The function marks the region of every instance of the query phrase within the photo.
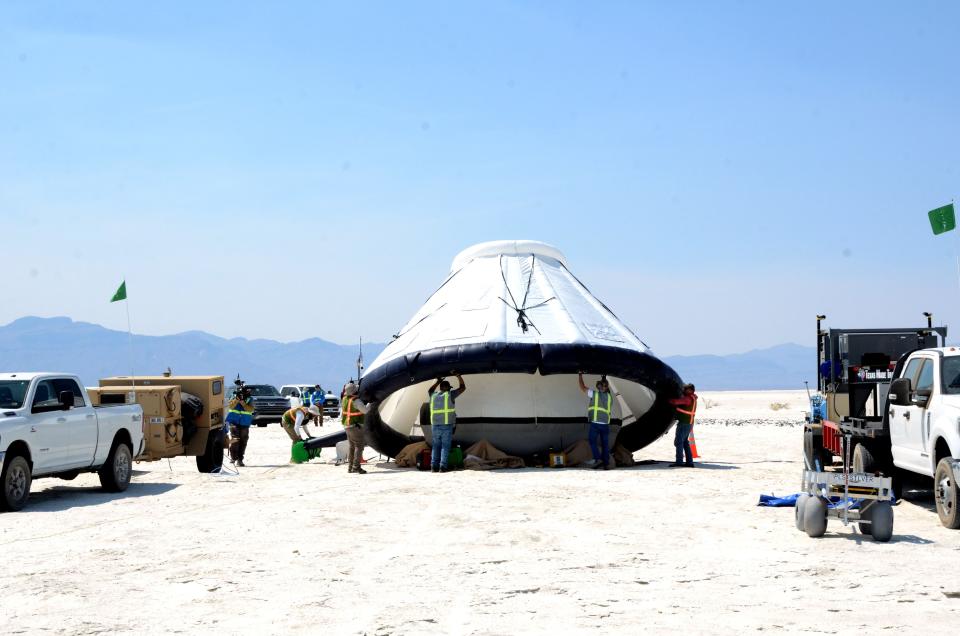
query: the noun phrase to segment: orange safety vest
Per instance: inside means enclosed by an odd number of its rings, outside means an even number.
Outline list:
[[[342,423],[345,428],[364,423],[365,418],[363,413],[358,410],[356,411],[353,410],[353,403],[356,398],[354,397],[348,397],[346,400],[346,404],[342,411],[341,419]]]
[[[678,422],[682,424],[693,424],[694,422],[698,399],[695,393],[692,397],[693,399],[693,403],[689,411],[680,406],[676,406],[675,409],[678,416]]]
[[[307,408],[303,407],[294,407],[285,412],[283,416],[282,415],[283,419],[288,421],[291,425],[295,423],[296,419],[296,415],[298,411],[303,413],[305,417],[309,415]]]

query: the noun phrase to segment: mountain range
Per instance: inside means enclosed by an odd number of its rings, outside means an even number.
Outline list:
[[[192,331],[166,336],[133,335],[64,317],[47,318],[25,317],[0,327],[0,371],[61,371],[77,374],[87,386],[96,386],[98,378],[116,375],[159,375],[169,367],[177,375],[204,374],[222,374],[229,379],[239,376],[252,383],[320,383],[323,387],[336,390],[347,379],[356,376],[358,345],[340,345],[317,338],[288,343],[263,339],[223,338],[200,331]],[[685,379],[696,384],[698,390],[803,389],[803,380],[814,380],[815,349],[794,344],[783,345],[731,355],[670,356],[663,359]],[[363,357],[368,364],[384,349],[385,343],[363,343]]]

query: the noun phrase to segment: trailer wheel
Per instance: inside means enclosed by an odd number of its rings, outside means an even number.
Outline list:
[[[812,430],[804,430],[803,451],[805,462],[806,470],[815,470],[814,459],[815,461],[814,446],[814,435]]]
[[[804,532],[804,506],[811,497],[808,493],[801,493],[796,501],[795,510],[795,524],[797,529]]]
[[[857,443],[853,451],[852,466],[853,472],[864,473],[870,473],[874,472],[876,462],[869,448],[861,443]]]
[[[934,481],[934,492],[937,512],[942,525],[950,529],[960,529],[960,490],[957,485],[951,464],[950,458],[943,458],[937,465]]]
[[[878,501],[872,506],[871,519],[872,522],[870,531],[874,539],[879,542],[887,542],[892,538],[894,517],[893,508],[889,501]]]
[[[812,497],[804,503],[804,529],[808,536],[815,538],[820,537],[824,535],[827,527],[827,500],[820,496]]]

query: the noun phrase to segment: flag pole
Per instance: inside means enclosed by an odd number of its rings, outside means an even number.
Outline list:
[[[129,297],[128,293],[125,293],[124,303],[128,327],[128,349],[131,372],[131,403],[136,403],[135,379],[133,347],[132,331],[129,308]],[[124,286],[125,284],[125,275],[124,277]]]

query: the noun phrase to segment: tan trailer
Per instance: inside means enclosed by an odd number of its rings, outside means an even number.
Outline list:
[[[222,466],[225,428],[224,376],[118,376],[100,379],[100,387],[87,390],[94,404],[138,403],[142,408],[145,445],[144,452],[134,459],[138,461],[152,461],[177,456],[195,456],[199,472],[212,472]],[[196,397],[202,404],[202,411],[198,417],[190,417],[181,412],[185,394]]]

